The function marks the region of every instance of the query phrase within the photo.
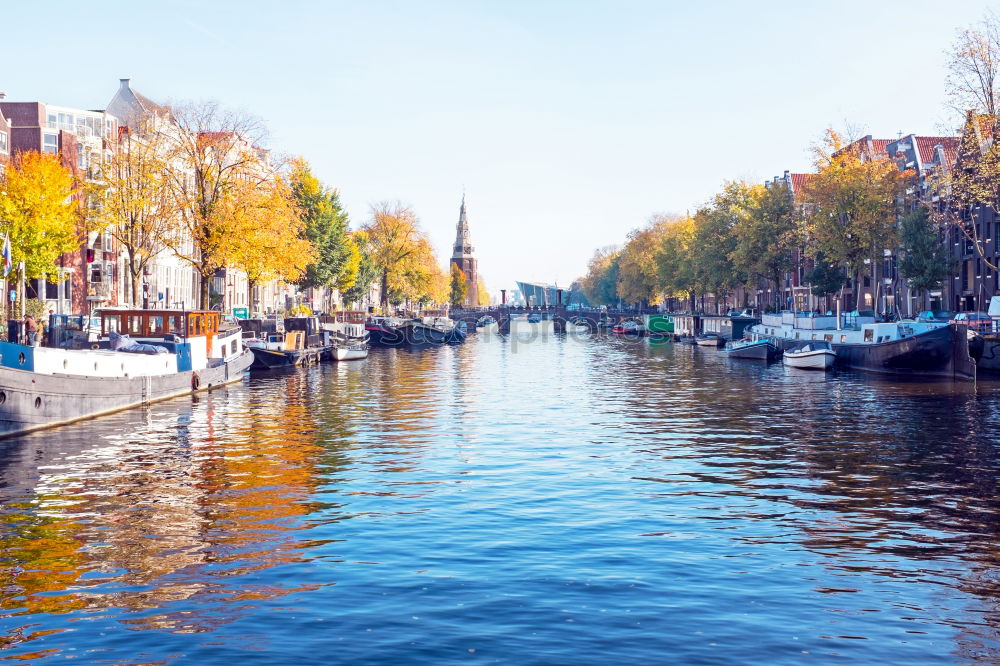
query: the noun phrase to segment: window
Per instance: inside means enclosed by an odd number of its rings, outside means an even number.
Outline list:
[[[43,152],[46,153],[56,154],[59,150],[59,146],[58,135],[47,133],[43,135]]]
[[[50,129],[58,129],[58,116],[50,112],[47,116],[47,127]]]
[[[833,340],[833,335],[831,334],[825,334],[823,339],[827,342],[832,342]]]
[[[874,331],[871,329],[865,329],[864,334],[864,342],[872,342],[874,339]]]
[[[8,153],[9,151],[8,135],[7,132],[0,131],[0,153]]]

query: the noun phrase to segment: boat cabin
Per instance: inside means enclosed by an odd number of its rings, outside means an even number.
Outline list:
[[[692,314],[679,314],[673,316],[674,330],[675,334],[682,337],[694,337],[702,334],[701,323],[702,315]]]
[[[702,332],[706,334],[713,333],[728,340],[734,340],[743,338],[746,331],[759,322],[757,318],[740,314],[729,314],[727,315],[703,315],[702,320]]]
[[[244,351],[239,328],[220,329],[220,313],[215,311],[115,309],[101,309],[99,313],[101,338],[106,340],[112,331],[144,341],[185,342],[191,343],[191,355],[196,368],[205,366],[210,358],[230,359]],[[198,343],[200,339],[204,339],[204,345]]]

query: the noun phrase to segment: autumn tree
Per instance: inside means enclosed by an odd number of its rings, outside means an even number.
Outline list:
[[[349,238],[352,245],[352,249],[357,255],[357,269],[354,275],[353,284],[341,291],[345,303],[355,304],[360,303],[369,292],[373,283],[379,278],[379,270],[371,255],[367,234],[361,230],[350,234]]]
[[[823,144],[814,150],[817,173],[806,184],[806,195],[813,205],[806,219],[805,232],[809,235],[811,255],[822,252],[826,261],[852,272],[856,281],[865,270],[866,259],[872,284],[877,289],[878,267],[882,262],[883,250],[897,246],[896,225],[897,200],[903,184],[912,174],[900,170],[897,164],[886,156],[869,154],[860,142],[849,144],[833,129],[827,131]],[[857,308],[862,307],[862,290],[857,289]]]
[[[945,81],[947,100],[952,109],[962,116],[970,110],[993,117],[1000,111],[1000,22],[994,12],[989,12],[978,24],[959,30],[948,57],[947,73]]]
[[[433,259],[433,250],[413,211],[400,203],[383,202],[373,207],[370,219],[363,229],[367,236],[368,251],[381,279],[381,304],[385,309],[390,302],[397,303],[413,299],[429,290],[432,268],[436,264]]]
[[[750,191],[749,209],[736,234],[734,247],[729,256],[736,270],[753,281],[760,279],[768,281],[773,285],[776,298],[780,298],[781,277],[793,268],[793,250],[800,246],[796,210],[792,194],[786,186],[777,182],[770,187],[755,187]]]
[[[686,297],[693,310],[695,297],[699,287],[696,277],[693,256],[693,245],[695,241],[695,221],[689,216],[685,216],[675,221],[666,228],[656,259],[661,288],[668,297]]]
[[[32,151],[18,154],[11,163],[0,175],[0,232],[9,236],[13,263],[25,262],[25,278],[32,279],[56,272],[56,262],[63,253],[79,250],[81,241],[78,226],[80,219],[79,204],[74,199],[74,181],[71,173],[61,165],[57,157]]]
[[[932,175],[930,187],[947,205],[929,208],[933,222],[957,229],[972,246],[984,263],[995,271],[999,267],[987,252],[981,233],[981,220],[975,219],[975,206],[988,206],[995,215],[1000,213],[1000,104],[1000,20],[990,11],[978,24],[959,31],[949,54],[945,84],[948,105],[964,119],[956,164],[953,169],[941,170]]]
[[[621,300],[630,303],[655,304],[660,301],[662,293],[656,256],[662,244],[667,227],[673,222],[673,218],[661,215],[654,215],[644,227],[633,230],[628,234],[627,241],[621,253],[617,279],[617,293]]]
[[[232,197],[272,180],[275,170],[261,146],[265,134],[262,122],[244,113],[226,110],[213,101],[176,106],[170,110],[174,127],[170,134],[172,163],[168,173],[167,188],[179,213],[183,232],[170,242],[177,256],[191,264],[200,278],[200,304],[202,309],[210,309],[210,285],[215,273],[230,262],[233,243],[224,236],[232,227],[232,221],[225,216],[241,207],[232,205]]]
[[[466,301],[468,293],[468,279],[466,275],[457,264],[452,263],[450,273],[450,285],[449,300],[452,306],[456,308],[461,307]]]
[[[693,219],[694,233],[690,250],[690,257],[695,284],[702,293],[710,292],[717,296],[717,300],[727,300],[733,289],[746,282],[746,275],[732,258],[737,246],[737,237],[750,215],[757,189],[743,182],[733,181],[724,184],[722,191],[715,195],[707,205],[698,210]]]
[[[477,295],[476,302],[478,306],[483,307],[491,305],[491,298],[484,280],[480,277],[477,282],[476,289],[477,287]]]
[[[597,304],[613,304],[619,299],[617,290],[621,251],[617,246],[608,246],[596,250],[588,265],[588,272],[582,280],[584,292],[590,302]]]
[[[316,259],[306,269],[298,283],[300,287],[309,288],[323,287],[328,288],[349,288],[353,281],[352,270],[356,275],[356,266],[359,256],[357,249],[348,239],[348,217],[341,204],[338,191],[324,187],[313,174],[309,165],[303,158],[293,161],[290,179],[295,197],[302,212],[302,216],[305,227],[305,235],[316,250]]]
[[[218,204],[219,256],[226,257],[227,265],[241,270],[246,274],[248,285],[248,303],[253,304],[253,291],[260,283],[276,279],[291,283],[301,278],[309,265],[316,261],[317,252],[307,237],[296,197],[284,179],[277,175],[267,182],[236,181]]]
[[[151,117],[124,131],[116,150],[102,169],[103,186],[100,192],[100,210],[109,232],[125,251],[126,270],[131,288],[132,306],[139,306],[142,294],[141,285],[142,277],[151,260],[166,248],[174,238],[178,217],[174,199],[170,196],[168,188],[171,145],[159,118]]]

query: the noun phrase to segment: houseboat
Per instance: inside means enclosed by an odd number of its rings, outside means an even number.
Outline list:
[[[673,316],[674,332],[678,339],[683,342],[694,344],[697,336],[701,335],[702,331],[701,326],[701,315],[697,314],[678,314]]]
[[[758,339],[768,340],[781,350],[796,349],[811,341],[827,342],[836,356],[834,366],[887,374],[922,377],[934,377],[959,380],[975,380],[976,365],[970,354],[965,327],[940,322],[908,321],[880,323],[869,313],[853,313],[837,315],[821,315],[804,312],[783,312],[763,315],[761,323],[751,327],[750,331]]]
[[[704,335],[713,334],[723,339],[723,342],[742,339],[747,329],[760,322],[758,318],[741,313],[735,312],[723,315],[702,315],[701,320],[701,329],[700,333]]]
[[[100,312],[101,335],[84,348],[33,347],[0,341],[0,437],[48,427],[215,387],[240,380],[253,361],[252,353],[243,346],[240,328],[220,328],[219,312],[210,311],[129,310],[106,309]],[[112,349],[112,337],[118,345]]]

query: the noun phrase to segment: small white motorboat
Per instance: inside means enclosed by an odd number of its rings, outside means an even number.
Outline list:
[[[833,367],[836,356],[836,352],[830,348],[829,344],[825,342],[813,342],[795,350],[786,350],[783,354],[783,363],[790,367],[805,369],[827,370]]]
[[[357,360],[367,358],[369,351],[368,345],[364,343],[347,344],[342,342],[333,344],[332,353],[333,360],[338,361]]]

